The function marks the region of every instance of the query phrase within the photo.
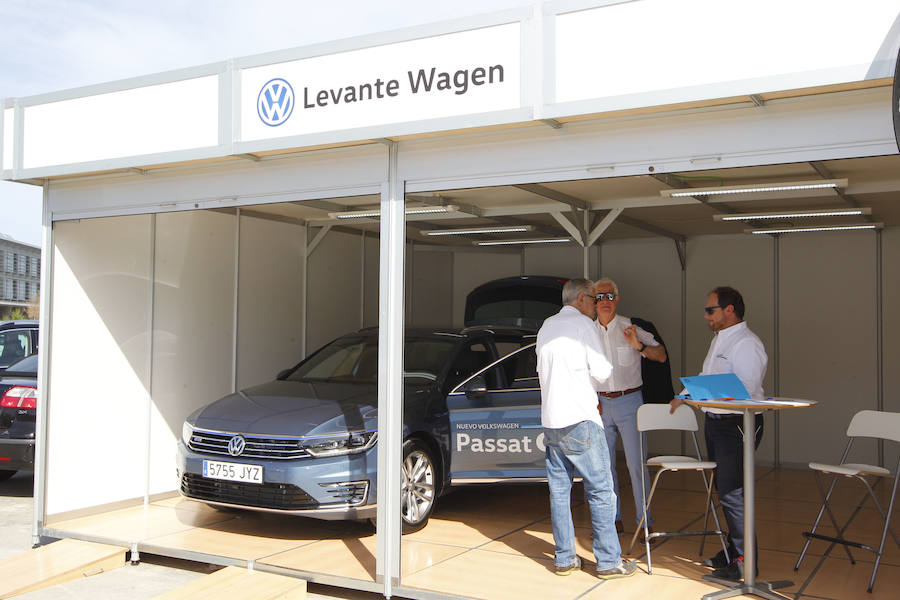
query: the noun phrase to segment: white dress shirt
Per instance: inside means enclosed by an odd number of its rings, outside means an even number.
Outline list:
[[[767,367],[767,355],[760,338],[749,329],[744,321],[720,331],[713,338],[707,355],[704,361],[701,375],[734,373],[744,385],[752,399],[765,399],[762,383]],[[741,412],[715,408],[703,408],[704,411],[722,414],[742,413]]]
[[[592,320],[573,306],[566,305],[556,314],[546,319],[538,332],[536,347],[538,372],[542,397],[541,421],[544,428],[559,429],[585,421],[593,421],[602,427],[602,421],[597,408],[598,400],[592,381],[604,381],[613,369],[604,353],[597,329]]]
[[[631,346],[624,335],[624,330],[632,325],[631,319],[617,314],[607,326],[603,326],[599,321],[595,321],[606,355],[609,359],[613,368],[611,376],[605,381],[594,386],[597,391],[608,392],[622,391],[642,386],[641,363],[640,352]],[[649,332],[635,326],[638,340],[647,346],[658,346],[659,344]]]

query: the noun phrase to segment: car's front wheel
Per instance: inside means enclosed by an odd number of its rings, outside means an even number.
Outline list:
[[[436,495],[436,467],[430,450],[426,444],[419,440],[412,439],[405,441],[403,448],[401,505],[402,527],[402,534],[411,533],[422,529],[427,523],[433,509]]]

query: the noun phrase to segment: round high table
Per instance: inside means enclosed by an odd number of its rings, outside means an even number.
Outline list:
[[[776,397],[763,400],[697,400],[687,399],[683,402],[699,408],[720,408],[743,412],[743,431],[744,453],[743,459],[744,477],[744,580],[725,589],[703,595],[703,600],[716,600],[743,595],[752,595],[772,600],[790,600],[785,596],[776,592],[770,582],[756,582],[755,493],[755,413],[760,411],[810,407],[816,405],[815,401]],[[723,580],[714,580],[718,583]]]

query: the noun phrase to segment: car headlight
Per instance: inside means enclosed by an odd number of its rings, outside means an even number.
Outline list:
[[[349,432],[344,434],[308,439],[302,443],[302,448],[314,457],[324,457],[356,454],[364,452],[373,447],[377,439],[377,431],[365,431]]]
[[[193,428],[186,420],[182,427],[182,436],[181,438],[186,447],[188,446],[193,432]]]

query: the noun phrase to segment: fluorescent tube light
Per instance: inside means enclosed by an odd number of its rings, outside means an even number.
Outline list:
[[[511,245],[532,244],[555,243],[559,243],[572,242],[571,238],[537,238],[535,239],[528,239],[506,240],[491,241],[473,242],[473,244],[480,246]]]
[[[336,212],[327,213],[330,218],[339,219],[376,218],[380,218],[380,209],[369,210]],[[404,211],[406,215],[439,214],[457,211],[459,206],[451,205],[439,206],[416,207],[408,208]]]
[[[434,206],[428,207],[408,208],[404,211],[406,215],[435,214],[454,212],[460,208],[454,205],[445,205],[443,206]]]
[[[708,196],[734,194],[776,192],[805,190],[826,189],[845,188],[848,182],[845,178],[837,180],[825,180],[803,181],[755,185],[696,188],[669,189],[661,190],[660,194],[665,197],[679,197]]]
[[[864,208],[834,209],[824,209],[801,211],[775,212],[763,213],[719,214],[713,215],[713,219],[717,221],[739,221],[773,219],[805,218],[822,217],[843,216],[866,215],[871,214],[871,208]]]
[[[745,233],[758,234],[771,234],[794,233],[830,231],[865,230],[883,229],[883,223],[866,223],[864,224],[852,224],[795,228],[750,229],[744,231]]]
[[[421,231],[422,234],[428,236],[445,236],[462,235],[485,234],[503,233],[524,232],[532,231],[534,226],[528,225],[520,225],[516,226],[496,226],[448,229]]]

